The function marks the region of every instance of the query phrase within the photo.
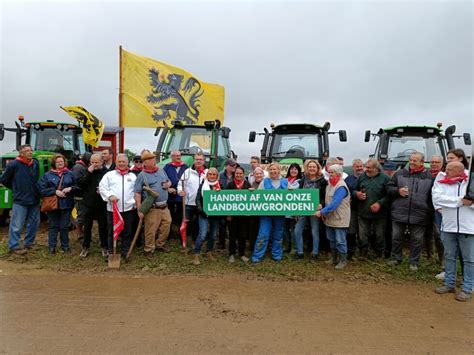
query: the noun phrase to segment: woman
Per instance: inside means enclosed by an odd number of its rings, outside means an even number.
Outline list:
[[[249,230],[249,251],[252,253],[254,249],[256,240],[258,233],[260,222],[260,216],[248,216]],[[250,186],[249,190],[253,190],[258,189],[260,184],[263,180],[265,174],[263,168],[258,167],[253,170],[253,180]]]
[[[466,171],[469,167],[469,163],[466,156],[464,151],[463,150],[459,148],[454,148],[456,149],[450,149],[447,154],[447,161],[448,163],[454,161],[459,161],[463,164]]]
[[[219,178],[219,174],[217,168],[209,168],[206,174],[206,179],[203,180],[199,187],[196,197],[196,207],[198,212],[199,232],[194,249],[194,256],[193,265],[201,265],[200,259],[201,249],[202,245],[206,238],[209,230],[209,236],[207,244],[207,256],[209,260],[213,260],[213,256],[212,253],[221,217],[218,216],[214,217],[208,217],[203,210],[203,191],[210,191],[208,190],[220,191],[221,189],[218,178]]]
[[[303,232],[308,220],[311,224],[312,246],[312,252],[309,260],[313,262],[318,259],[319,245],[319,232],[320,218],[315,216],[300,216],[296,222],[295,231],[296,257],[302,259],[304,255],[303,240]],[[324,202],[325,194],[327,183],[322,172],[322,169],[318,161],[314,160],[308,160],[305,164],[305,177],[300,181],[299,188],[310,189],[319,189],[319,198],[320,202]],[[323,208],[322,207],[321,203],[318,208],[319,209]]]
[[[271,234],[272,238],[272,257],[274,261],[281,261],[283,255],[282,248],[282,242],[285,216],[262,216],[260,219],[260,226],[252,258],[252,262],[255,264],[261,262],[265,254]],[[268,167],[269,177],[263,179],[259,186],[259,189],[288,189],[288,179],[280,177],[280,165],[274,161]]]
[[[292,244],[295,238],[295,230],[296,218],[292,216],[285,216],[285,220],[283,241],[285,248],[285,252],[290,253],[292,248]],[[302,177],[302,171],[300,166],[296,163],[292,163],[289,167],[286,177],[288,181],[288,189],[298,189],[300,185],[300,181]]]
[[[54,255],[56,252],[57,238],[59,233],[62,251],[66,253],[70,253],[69,238],[68,233],[71,214],[74,204],[74,198],[73,194],[76,185],[73,173],[66,167],[66,158],[61,154],[55,154],[52,159],[51,166],[51,170],[44,174],[38,183],[40,191],[42,197],[54,196],[55,194],[58,198],[58,209],[46,213],[48,218],[48,244],[49,254]]]
[[[326,234],[330,244],[332,255],[331,263],[338,269],[343,269],[347,263],[347,246],[346,239],[347,229],[350,223],[350,194],[347,186],[342,178],[343,172],[343,167],[337,164],[329,166],[329,183],[326,189],[325,200],[326,206],[314,214],[319,218],[323,217],[324,224],[326,225]],[[337,256],[339,252],[340,258],[339,263],[337,263]]]
[[[246,237],[248,233],[248,229],[249,223],[248,224],[249,217],[245,216],[230,216],[226,218],[229,222],[229,262],[231,263],[235,262],[236,242],[238,239],[238,246],[239,256],[243,262],[248,262],[249,260],[245,255]],[[250,184],[245,179],[245,170],[239,166],[235,168],[234,179],[229,182],[226,189],[233,190],[245,190],[250,188]]]

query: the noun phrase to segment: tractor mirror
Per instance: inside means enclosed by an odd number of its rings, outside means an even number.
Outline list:
[[[0,140],[1,142],[4,138],[4,132],[5,132],[4,128],[4,124],[2,123],[0,123]]]
[[[364,140],[365,142],[369,142],[370,140],[371,135],[371,131],[370,130],[366,130],[365,132],[365,136]]]
[[[222,133],[221,134],[222,138],[227,139],[229,138],[230,134],[230,128],[226,127],[222,127],[222,131],[221,131]]]
[[[251,131],[249,134],[249,142],[255,142],[256,137],[256,133],[255,131]]]
[[[339,130],[339,140],[342,142],[346,142],[347,140],[347,135],[345,130]]]
[[[464,144],[467,145],[471,145],[471,138],[470,133],[464,133],[463,136]],[[1,132],[0,134],[1,136]],[[1,141],[1,137],[0,139]]]

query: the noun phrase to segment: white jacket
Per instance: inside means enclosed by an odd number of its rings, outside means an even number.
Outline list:
[[[203,174],[199,175],[196,170],[188,167],[182,175],[180,181],[178,185],[178,194],[183,190],[182,185],[182,181],[184,181],[184,189],[186,192],[186,196],[184,197],[186,205],[196,206],[196,198],[199,187],[201,183],[205,178],[207,173],[207,169],[204,170]]]
[[[117,170],[112,170],[104,175],[99,184],[99,191],[103,200],[107,202],[107,210],[111,212],[112,210],[112,203],[108,200],[112,196],[116,196],[118,199],[118,207],[121,212],[129,211],[135,208],[134,188],[136,177],[135,173],[129,172],[123,176]]]
[[[443,172],[440,172],[437,177],[432,188],[432,196],[434,208],[442,213],[442,220],[441,231],[452,233],[474,234],[474,204],[470,206],[464,206],[461,199],[465,196],[467,187],[467,181],[450,185],[451,184],[442,184],[438,182],[447,175]]]

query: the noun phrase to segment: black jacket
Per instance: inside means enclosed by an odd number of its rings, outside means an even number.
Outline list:
[[[325,204],[325,196],[326,188],[328,184],[327,180],[325,179],[323,175],[320,175],[320,176],[313,180],[311,180],[307,177],[306,176],[301,179],[300,180],[299,188],[301,189],[306,188],[310,188],[319,189],[319,202],[323,207]]]
[[[82,189],[83,203],[84,205],[90,208],[106,208],[106,202],[102,200],[101,195],[96,191],[102,178],[108,171],[106,168],[104,168],[100,170],[94,170],[91,174],[89,171],[82,177],[77,181],[77,185]]]
[[[433,183],[432,175],[426,170],[420,173],[411,174],[407,169],[403,169],[396,172],[386,186],[387,194],[391,197],[392,201],[391,212],[392,220],[396,222],[403,223],[426,226],[430,224],[432,220],[433,211],[431,195],[431,190]],[[399,189],[407,185],[409,192],[409,196],[405,197],[400,196]]]

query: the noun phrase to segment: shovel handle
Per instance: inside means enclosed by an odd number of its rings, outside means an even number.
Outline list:
[[[139,221],[138,226],[133,239],[130,247],[128,252],[126,256],[126,259],[129,259],[133,250],[139,235],[142,227],[142,218],[140,218]]]

